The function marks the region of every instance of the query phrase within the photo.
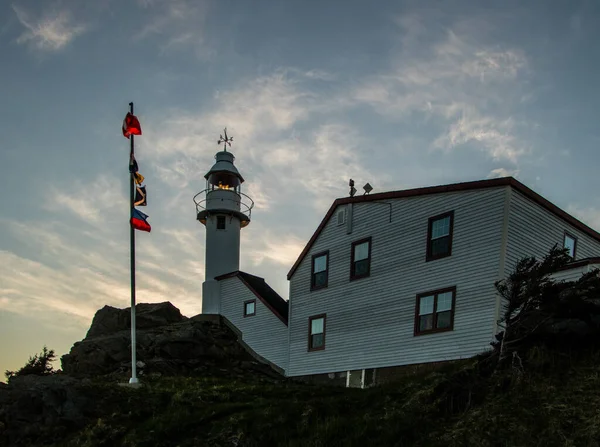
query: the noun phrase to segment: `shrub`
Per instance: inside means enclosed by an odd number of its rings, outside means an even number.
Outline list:
[[[18,376],[31,375],[39,375],[37,376],[49,375],[55,373],[51,364],[55,359],[55,354],[54,350],[50,350],[44,345],[42,352],[31,357],[25,365],[17,371],[6,371],[5,375],[7,379]]]

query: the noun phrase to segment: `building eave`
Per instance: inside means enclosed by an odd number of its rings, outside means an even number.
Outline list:
[[[557,269],[560,271],[568,270],[581,267],[592,264],[600,264],[600,257],[589,257],[571,262]]]
[[[282,305],[289,306],[288,302],[281,297],[265,282],[263,278],[257,277],[241,271],[234,271],[214,278],[219,281],[234,277],[237,277],[275,316],[287,326],[288,324],[288,315],[283,313],[276,309],[274,305],[269,300],[277,300]],[[270,297],[265,297],[254,287],[250,283],[247,278],[247,277],[251,276],[264,282],[266,286],[273,292]]]

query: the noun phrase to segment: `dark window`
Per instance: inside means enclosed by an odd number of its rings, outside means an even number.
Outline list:
[[[424,293],[417,295],[415,326],[415,335],[419,335],[428,333],[448,331],[453,329],[454,312],[456,289],[454,287],[446,289]]]
[[[571,258],[575,259],[577,238],[565,232],[564,235],[563,247],[568,249],[568,254]]]
[[[453,228],[453,211],[441,215],[430,218],[428,224],[428,235],[426,260],[429,261],[449,256],[451,255]]]
[[[322,350],[325,349],[326,320],[326,314],[314,316],[309,318],[309,332],[308,351]]]
[[[312,260],[311,288],[313,290],[327,287],[328,283],[328,256],[329,252],[325,252],[315,255],[313,255]]]
[[[370,276],[371,247],[371,237],[358,241],[352,243],[351,266],[351,270],[350,279],[356,279]]]
[[[226,217],[224,216],[217,216],[217,229],[220,230],[224,230],[226,227]]]
[[[244,302],[244,317],[256,315],[256,300],[250,300]]]

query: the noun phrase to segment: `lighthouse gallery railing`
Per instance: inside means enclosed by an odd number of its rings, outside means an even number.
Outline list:
[[[239,211],[244,214],[248,216],[249,219],[251,219],[251,211],[254,206],[254,202],[250,197],[245,194],[240,192],[236,192],[240,199],[228,199],[222,198],[219,200],[225,201],[232,202],[240,207]],[[203,211],[211,211],[205,207],[208,198],[208,194],[214,191],[218,191],[218,189],[213,189],[207,188],[194,196],[193,200],[196,206],[196,212],[197,214]],[[205,196],[201,200],[197,197],[204,195]]]

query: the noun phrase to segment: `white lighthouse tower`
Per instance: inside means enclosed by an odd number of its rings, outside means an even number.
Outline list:
[[[224,150],[216,153],[215,157],[216,162],[206,174],[206,189],[197,194],[194,198],[196,206],[197,218],[206,228],[205,273],[205,280],[203,284],[203,291],[202,314],[220,314],[220,288],[216,277],[239,270],[240,254],[240,230],[250,223],[251,213],[254,204],[251,198],[241,192],[241,184],[245,181],[234,165],[234,155],[227,151],[227,145],[231,146],[232,137],[228,137],[225,129],[225,136],[221,136],[219,143],[224,143]]]

